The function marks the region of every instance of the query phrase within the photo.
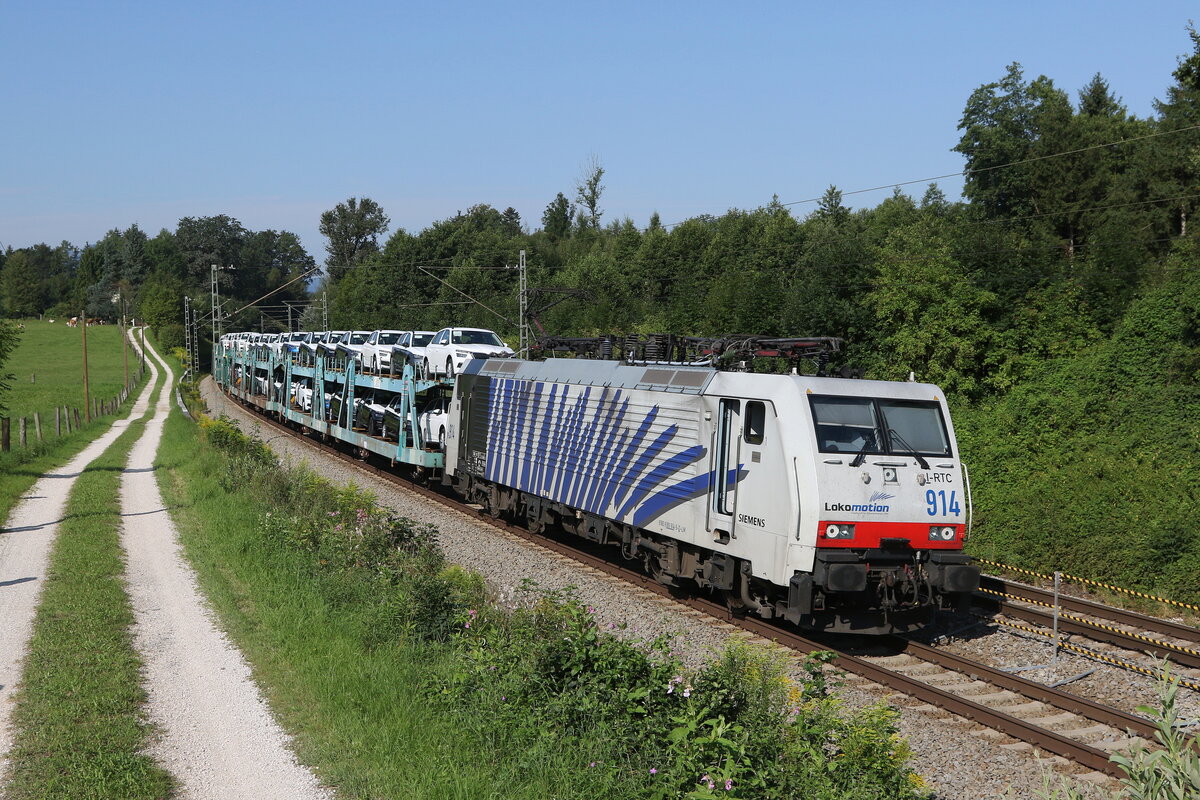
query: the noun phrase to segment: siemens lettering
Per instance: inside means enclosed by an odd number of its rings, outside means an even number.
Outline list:
[[[864,504],[824,503],[824,507],[825,511],[846,512],[879,513],[887,513],[891,506],[870,503]]]

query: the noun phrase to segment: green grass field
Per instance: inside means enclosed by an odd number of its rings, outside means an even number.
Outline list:
[[[12,390],[3,398],[10,418],[29,417],[36,411],[41,413],[44,426],[53,426],[54,407],[66,405],[84,410],[82,354],[82,329],[67,327],[61,319],[52,324],[46,321],[25,320],[20,343],[2,371],[13,375]],[[105,325],[87,328],[89,386],[92,397],[110,401],[125,384],[125,363],[119,326]],[[128,354],[130,376],[135,375],[140,364],[136,351],[130,346]]]

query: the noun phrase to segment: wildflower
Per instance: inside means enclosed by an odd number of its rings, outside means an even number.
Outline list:
[[[668,695],[673,693],[674,691],[674,684],[670,683],[668,683],[667,687],[666,692]]]
[[[327,512],[327,516],[330,517],[334,517],[338,516],[339,512],[335,511],[329,511],[331,512]]]
[[[465,623],[464,621],[464,627],[468,629],[471,627],[471,623],[470,621],[466,621]]]
[[[366,510],[360,508],[356,512],[356,519],[359,524],[361,524],[367,520],[367,514]]]
[[[343,530],[343,524],[341,523],[337,523],[339,524],[335,525],[334,530],[339,532]]]
[[[479,613],[475,609],[471,609],[467,612],[469,616],[474,617]]]
[[[507,701],[507,697],[506,696],[502,696],[501,699],[502,702],[506,702]]]
[[[589,768],[592,768],[596,766],[597,764],[597,762],[593,761],[589,763]]]
[[[685,698],[689,698],[691,693],[691,689],[692,688],[688,687],[684,689],[683,693],[683,697]]]
[[[727,779],[725,782],[725,791],[732,791],[733,783],[732,779]]]
[[[713,789],[716,785],[708,773],[702,776],[701,782],[706,784],[708,789]]]
[[[675,675],[671,680],[671,682],[677,684],[681,683],[683,679],[681,675]]]
[[[611,622],[607,623],[607,628],[610,630],[614,629],[617,627],[615,623]]]
[[[649,770],[649,774],[653,775],[657,774],[658,770],[656,768],[652,768]]]
[[[592,614],[596,613],[596,609],[592,606],[588,605],[590,606],[587,606],[587,613]]]

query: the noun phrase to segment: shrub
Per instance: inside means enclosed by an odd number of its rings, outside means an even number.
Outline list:
[[[167,350],[173,350],[176,348],[184,348],[186,344],[186,334],[183,326],[178,324],[163,324],[157,330],[157,336],[160,347]]]

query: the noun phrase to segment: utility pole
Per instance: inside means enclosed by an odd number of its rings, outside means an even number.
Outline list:
[[[327,292],[322,292],[322,329],[326,331],[328,330],[328,311]]]
[[[213,324],[213,338],[214,342],[219,341],[219,310],[220,306],[219,295],[219,286],[217,273],[220,267],[216,264],[211,264],[211,295]]]
[[[90,422],[90,400],[86,335],[87,321],[86,309],[79,315],[82,322],[82,342],[83,364],[83,381],[84,395],[85,421]]]
[[[518,356],[528,358],[528,349],[530,345],[530,333],[527,318],[527,284],[526,251],[522,249],[519,254],[519,345]]]
[[[129,374],[127,348],[128,347],[125,308],[125,301],[122,294],[121,299],[122,312],[120,329],[123,348],[124,371],[125,385],[128,386],[129,382]]]
[[[184,317],[185,339],[185,350],[189,359],[188,371],[189,377],[194,366],[192,362],[192,328],[190,322],[190,297],[185,294],[184,301]]]
[[[219,341],[221,333],[221,304],[219,296],[219,287],[218,272],[221,270],[232,270],[236,269],[232,265],[224,266],[213,264],[211,266],[211,281],[212,315],[213,320],[212,325],[214,346]]]

